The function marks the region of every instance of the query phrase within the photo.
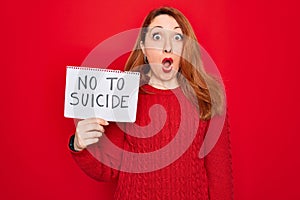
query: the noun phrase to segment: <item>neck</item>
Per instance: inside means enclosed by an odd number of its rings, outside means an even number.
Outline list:
[[[164,82],[155,80],[151,78],[150,79],[148,84],[155,88],[160,89],[166,90],[169,89],[174,89],[178,87],[179,87],[179,83],[178,83],[177,79],[171,80],[173,81]]]

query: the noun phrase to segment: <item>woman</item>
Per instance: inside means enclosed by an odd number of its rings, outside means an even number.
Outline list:
[[[126,64],[125,70],[141,72],[141,83],[139,95],[137,116],[135,124],[127,123],[109,123],[103,119],[93,118],[83,120],[78,123],[75,135],[71,137],[70,146],[73,157],[80,167],[90,176],[100,181],[117,181],[117,188],[115,194],[115,199],[185,199],[191,200],[196,199],[220,199],[224,200],[233,198],[230,146],[229,141],[229,129],[227,120],[215,147],[203,158],[199,158],[198,154],[205,137],[211,117],[223,114],[224,108],[224,96],[222,88],[219,83],[205,72],[200,57],[200,52],[195,35],[190,24],[183,14],[174,8],[164,7],[151,11],[145,19],[134,49],[131,54]],[[119,147],[120,151],[114,147]]]

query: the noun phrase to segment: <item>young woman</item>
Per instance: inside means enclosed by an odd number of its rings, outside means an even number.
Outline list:
[[[201,199],[222,200],[233,199],[233,190],[231,164],[231,156],[229,138],[229,128],[227,119],[217,142],[211,151],[203,158],[199,157],[199,151],[204,141],[210,121],[214,117],[222,114],[225,108],[224,95],[221,85],[212,77],[206,73],[202,65],[199,48],[196,37],[189,22],[183,14],[174,8],[164,7],[151,11],[145,19],[134,49],[127,61],[125,71],[139,71],[141,75],[141,80],[136,121],[135,123],[109,123],[103,119],[93,118],[82,120],[77,124],[76,133],[71,137],[70,146],[73,157],[80,167],[90,176],[100,181],[117,181],[117,188],[115,194],[115,199],[173,199],[197,200]]]

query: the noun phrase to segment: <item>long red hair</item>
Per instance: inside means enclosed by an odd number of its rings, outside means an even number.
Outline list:
[[[191,25],[185,16],[181,12],[174,8],[168,7],[161,7],[150,12],[145,19],[142,25],[142,28],[137,39],[135,46],[128,59],[125,66],[125,71],[139,71],[141,74],[141,83],[143,84],[148,83],[149,79],[147,74],[150,69],[149,65],[145,63],[144,56],[140,46],[141,40],[144,44],[146,34],[148,30],[148,27],[156,16],[164,14],[171,16],[176,20],[180,27],[185,38],[184,43],[178,74],[177,75],[178,81],[184,93],[199,109],[200,118],[204,120],[208,120],[214,115],[223,113],[225,105],[225,97],[223,88],[217,79],[207,73],[204,69],[202,59],[201,61],[200,48],[197,39]]]

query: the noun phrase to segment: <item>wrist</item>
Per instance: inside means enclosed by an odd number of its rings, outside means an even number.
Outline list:
[[[82,150],[80,149],[78,149],[75,143],[75,135],[72,135],[69,140],[69,149],[75,152],[78,152]]]

